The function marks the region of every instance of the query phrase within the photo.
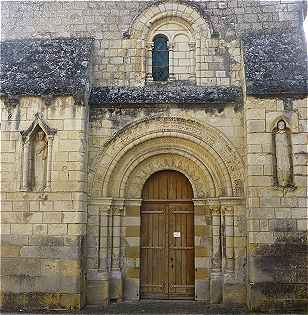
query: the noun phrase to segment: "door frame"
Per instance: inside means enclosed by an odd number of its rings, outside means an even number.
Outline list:
[[[205,222],[211,222],[211,210],[208,205],[208,199],[193,199],[194,219],[194,256],[195,278],[195,291],[194,300],[210,302],[210,273],[212,245],[211,226],[205,226]],[[124,231],[124,239],[128,245],[125,254],[127,263],[127,267],[123,276],[124,278],[124,298],[128,300],[140,300],[140,267],[141,253],[140,249],[141,239],[141,211],[142,199],[127,199],[124,201],[125,205],[125,216],[124,221],[126,225]]]

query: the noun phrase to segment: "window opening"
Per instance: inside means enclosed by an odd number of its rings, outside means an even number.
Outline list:
[[[153,80],[156,81],[167,81],[169,77],[169,58],[168,39],[166,36],[162,35],[158,35],[154,37],[154,47],[152,53],[152,72]]]

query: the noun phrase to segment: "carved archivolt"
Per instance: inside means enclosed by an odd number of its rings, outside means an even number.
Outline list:
[[[128,29],[125,33],[125,36],[133,39],[140,40],[146,40],[150,31],[153,29],[153,25],[156,25],[158,21],[168,18],[180,17],[184,21],[191,27],[192,33],[197,34],[210,35],[212,31],[212,28],[208,18],[204,16],[203,12],[201,12],[197,6],[193,6],[182,3],[177,3],[169,1],[163,1],[158,4],[156,3],[152,4],[139,15],[135,17]]]
[[[42,191],[50,189],[51,184],[52,152],[52,147],[54,135],[57,133],[56,129],[50,128],[44,120],[41,113],[35,113],[35,119],[27,130],[21,131],[22,140],[20,174],[21,174],[20,189],[24,191]]]
[[[153,117],[130,124],[118,132],[111,140],[107,142],[98,154],[94,163],[90,170],[90,194],[94,197],[104,197],[127,198],[139,198],[141,193],[142,185],[151,174],[162,169],[174,169],[184,173],[190,181],[194,189],[195,198],[203,197],[238,196],[243,195],[243,175],[244,165],[239,155],[223,134],[215,128],[195,121],[177,117]]]
[[[141,198],[141,193],[146,180],[154,173],[161,170],[175,170],[184,174],[191,182],[193,189],[195,198],[204,198],[215,193],[215,188],[211,179],[210,174],[206,175],[201,164],[187,157],[168,152],[160,154],[156,154],[144,160],[136,166],[128,176],[123,178],[120,193],[130,198]]]

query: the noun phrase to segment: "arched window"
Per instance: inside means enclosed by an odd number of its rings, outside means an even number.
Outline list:
[[[169,57],[168,42],[168,38],[164,35],[159,34],[154,37],[154,46],[152,52],[152,72],[153,80],[156,81],[167,81],[169,76]]]

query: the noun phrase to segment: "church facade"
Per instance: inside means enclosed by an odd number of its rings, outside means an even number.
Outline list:
[[[306,10],[304,1],[197,1],[146,1],[2,2],[1,85],[1,308],[6,309],[79,309],[85,306],[144,299],[189,299],[211,304],[242,304],[253,310],[302,309],[308,306],[308,272],[307,147],[308,143],[307,104],[307,51],[302,25]]]

